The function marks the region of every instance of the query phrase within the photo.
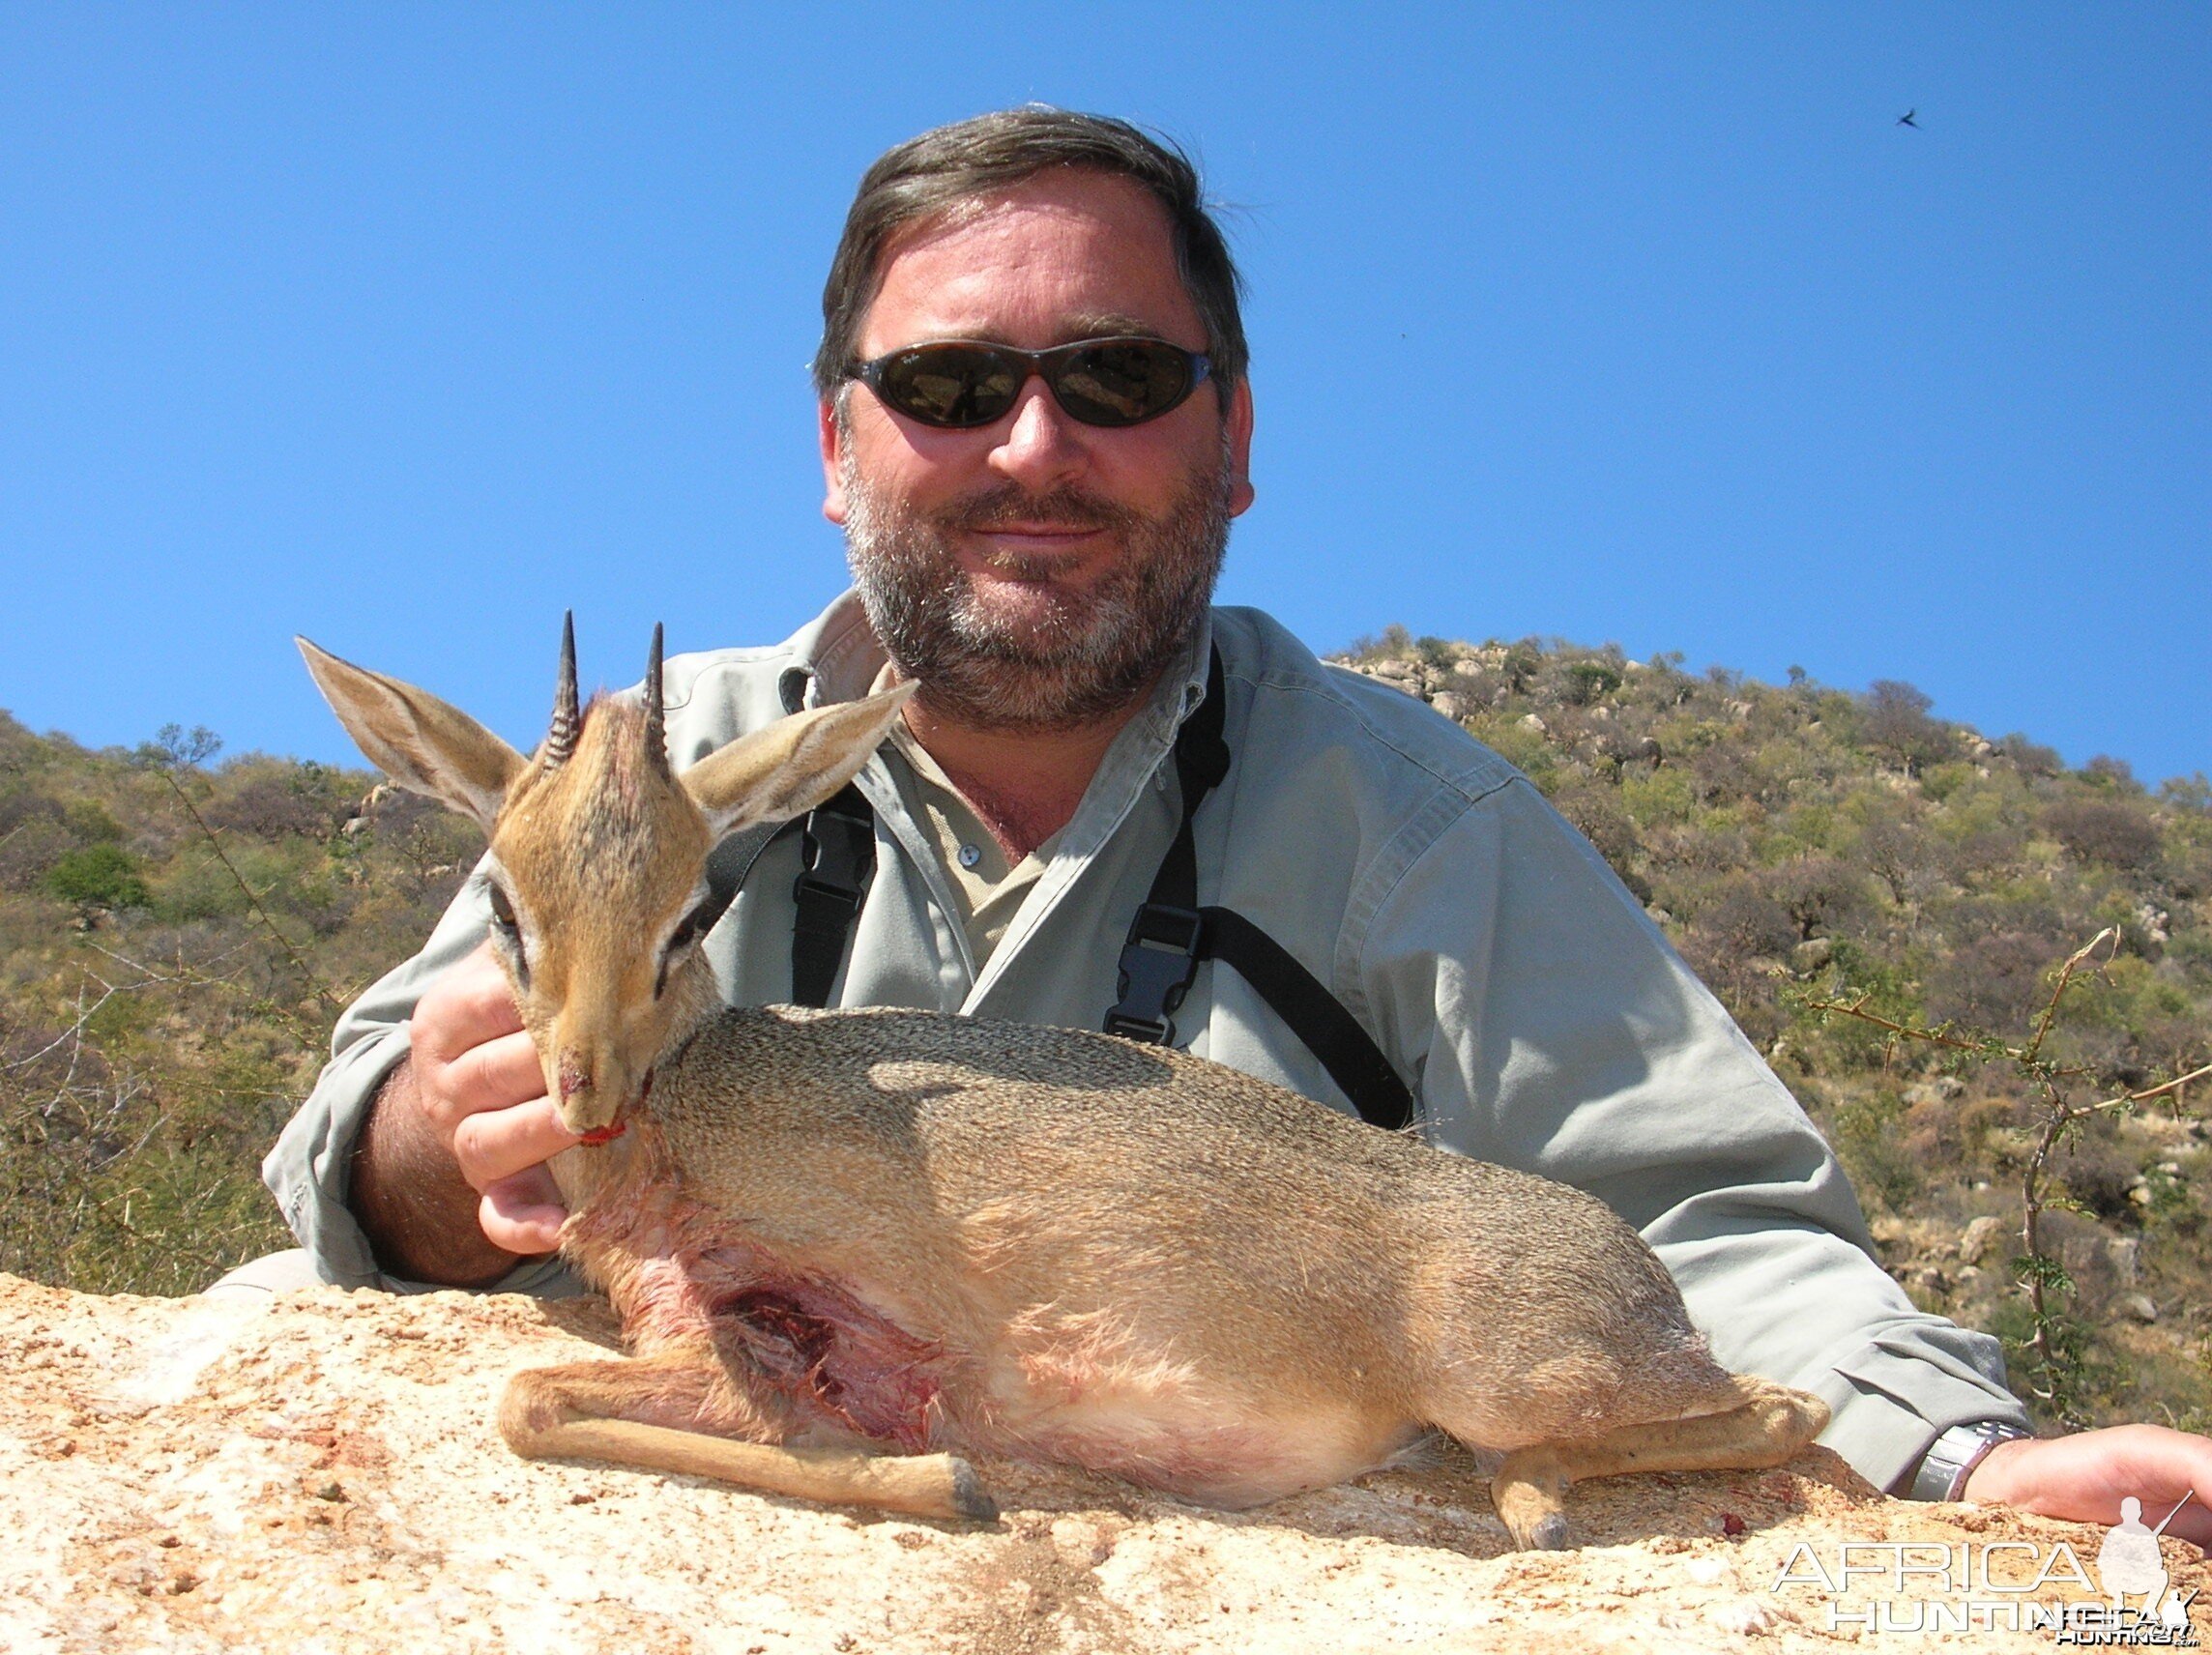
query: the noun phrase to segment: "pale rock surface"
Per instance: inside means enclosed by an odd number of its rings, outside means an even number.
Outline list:
[[[270,1651],[272,1655],[480,1651],[787,1655],[973,1651],[982,1655],[1442,1650],[1787,1651],[1863,1641],[1854,1626],[1827,1630],[1828,1597],[1807,1586],[1773,1587],[1801,1540],[1832,1561],[1838,1542],[2069,1542],[2091,1562],[2097,1532],[1983,1510],[1886,1502],[1818,1449],[1785,1471],[1619,1479],[1581,1487],[1569,1506],[1582,1551],[1509,1553],[1474,1468],[1453,1450],[1428,1470],[1388,1472],[1241,1516],[1199,1511],[1101,1480],[984,1464],[1006,1515],[994,1526],[940,1524],[824,1510],[684,1478],[575,1463],[522,1463],[499,1442],[490,1421],[502,1382],[517,1368],[601,1355],[615,1339],[602,1304],[443,1293],[409,1299],[320,1289],[261,1302],[89,1296],[0,1276],[0,1649],[14,1651]],[[1913,1646],[2050,1649],[2052,1635],[1979,1631],[1906,1638]],[[2167,1544],[2178,1585],[2212,1583],[2190,1548]]]

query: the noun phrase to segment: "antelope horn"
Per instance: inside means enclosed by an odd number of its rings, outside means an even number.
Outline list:
[[[656,622],[654,634],[645,686],[647,718],[644,733],[645,749],[648,759],[665,769],[667,765],[663,690],[663,627]]]
[[[545,747],[547,765],[558,766],[572,756],[580,728],[580,717],[572,614],[565,613],[559,678],[552,721]]]

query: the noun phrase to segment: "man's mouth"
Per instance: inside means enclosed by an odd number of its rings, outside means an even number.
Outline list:
[[[1103,530],[1099,525],[1022,522],[973,526],[968,532],[980,543],[983,565],[994,573],[1019,581],[1048,582],[1070,571],[1079,563],[1085,544]]]

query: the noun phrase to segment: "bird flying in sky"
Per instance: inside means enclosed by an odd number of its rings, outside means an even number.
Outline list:
[[[1916,119],[1917,109],[1915,107],[1908,110],[1899,118],[1896,124],[1910,127],[1918,131],[1918,124]]]

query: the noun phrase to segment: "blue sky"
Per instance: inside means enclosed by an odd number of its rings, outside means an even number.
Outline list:
[[[22,5],[0,15],[0,708],[92,743],[138,742],[166,721],[213,726],[231,747],[350,757],[288,645],[293,631],[447,694],[523,744],[541,733],[560,611],[576,609],[587,679],[632,681],[655,619],[679,649],[780,638],[843,586],[840,540],[822,519],[807,381],[823,274],[858,173],[884,147],[934,123],[1031,99],[1129,115],[1177,136],[1203,160],[1251,281],[1259,502],[1234,536],[1224,599],[1266,605],[1324,652],[1391,622],[1456,637],[1551,635],[1847,685],[1907,679],[1950,717],[2130,762],[2147,779],[2212,769],[2204,664],[2212,603],[2212,12],[2200,6],[1509,6],[1396,8]]]

